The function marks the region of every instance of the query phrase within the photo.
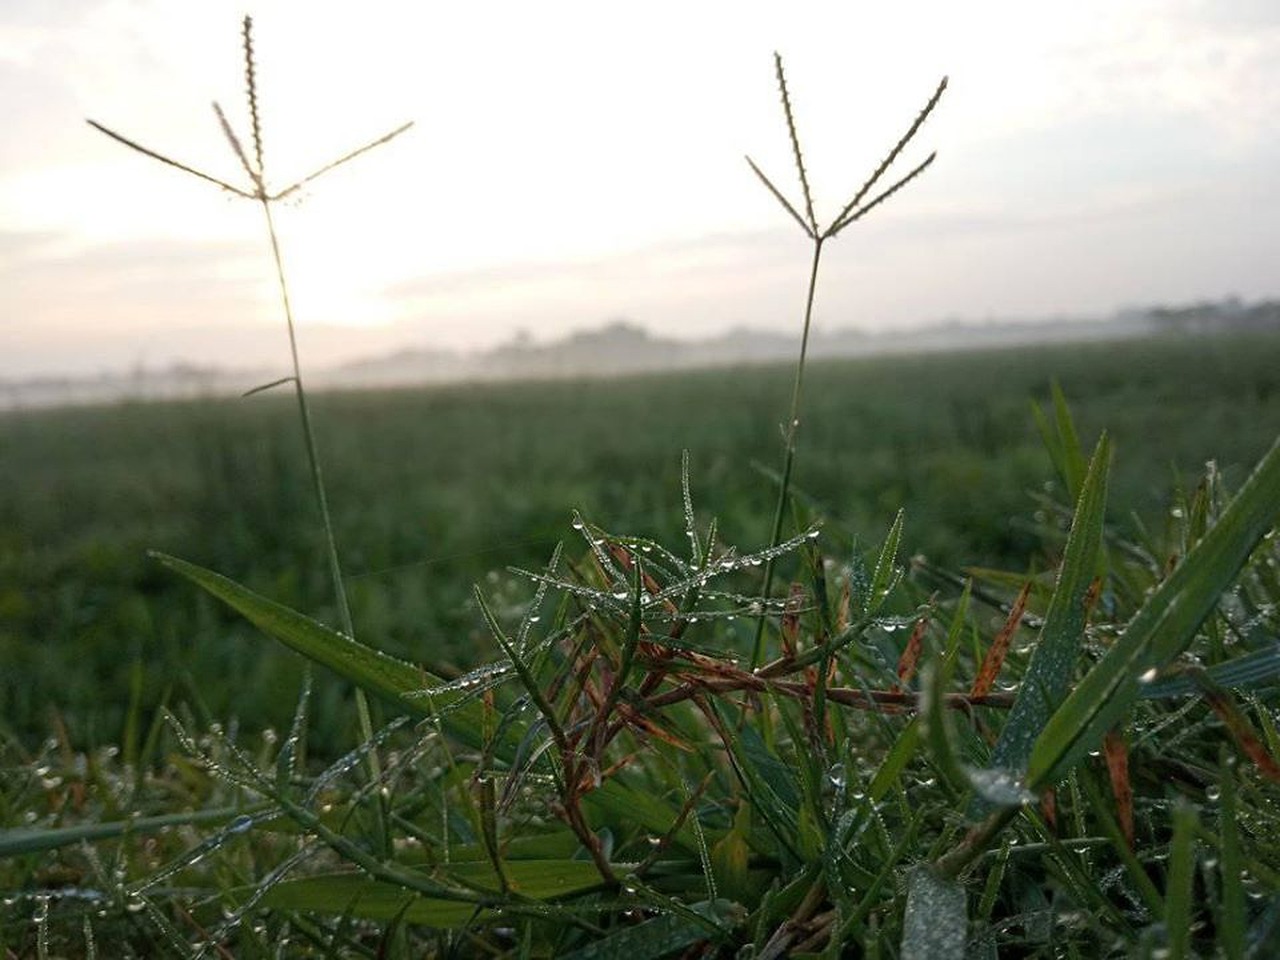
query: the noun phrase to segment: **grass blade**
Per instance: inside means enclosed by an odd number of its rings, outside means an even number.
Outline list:
[[[1193,916],[1192,898],[1195,860],[1195,833],[1197,826],[1197,816],[1190,804],[1178,803],[1174,810],[1174,831],[1170,849],[1164,916],[1168,937],[1168,957],[1172,960],[1183,960],[1190,954],[1190,932]]]
[[[1225,960],[1242,960],[1245,955],[1246,895],[1242,878],[1244,869],[1239,826],[1237,822],[1237,802],[1234,764],[1230,762],[1224,750],[1219,763],[1219,779],[1221,790],[1219,818],[1220,846],[1219,850],[1221,893],[1220,911],[1218,922],[1220,940]]]
[[[926,666],[921,678],[922,702],[922,718],[926,740],[935,766],[942,775],[958,790],[964,790],[968,784],[968,775],[957,754],[953,735],[948,725],[943,699],[947,674],[944,663],[936,659]]]
[[[1135,850],[1135,831],[1133,805],[1133,790],[1129,770],[1128,746],[1122,736],[1112,730],[1104,738],[1104,752],[1113,796],[1116,802],[1117,819],[1129,849]]]
[[[1269,687],[1280,683],[1280,643],[1267,648],[1216,664],[1204,670],[1205,678],[1217,687],[1226,689],[1247,690]],[[1176,697],[1200,692],[1201,686],[1191,675],[1180,675],[1143,684],[1139,695],[1143,699],[1155,699]]]
[[[1120,720],[1139,695],[1142,677],[1149,671],[1167,663],[1183,651],[1236,576],[1251,552],[1280,515],[1280,441],[1275,443],[1216,524],[1150,596],[1108,653],[1099,661],[1050,718],[1033,749],[1028,766],[1028,785],[1033,787],[1054,782],[1068,767],[1100,743],[1104,734]]]
[[[1055,380],[1052,385],[1052,395],[1057,432],[1060,439],[1063,458],[1064,477],[1067,483],[1068,494],[1074,499],[1078,499],[1085,479],[1087,468],[1084,455],[1067,401],[1059,383]]]
[[[1020,591],[1008,615],[1006,622],[992,642],[985,655],[970,690],[970,696],[975,697],[984,696],[991,691],[1000,672],[1014,635],[1021,625],[1027,601],[1031,591],[1032,584],[1029,580]]]
[[[676,955],[688,949],[690,955],[702,955],[702,949],[689,949],[716,936],[711,931],[722,931],[725,925],[736,925],[741,919],[741,908],[727,901],[715,900],[692,905],[688,910],[694,916],[688,917],[670,913],[665,913],[634,926],[625,927],[576,951],[562,955],[562,960],[600,960],[604,958],[627,958],[631,960],[649,960]]]
[[[328,667],[368,691],[385,698],[410,715],[427,717],[467,694],[459,692],[425,699],[412,695],[425,688],[445,683],[442,679],[417,666],[389,656],[357,642],[289,608],[261,596],[219,574],[177,558],[153,553],[161,562],[227,603],[265,632],[318,663]],[[644,794],[610,780],[585,798],[590,805],[628,823],[639,824],[659,835],[666,833],[680,812],[651,794]],[[485,749],[483,705],[473,700],[438,716],[447,734],[475,749]],[[511,728],[507,738],[492,753],[507,762],[515,753],[521,731]],[[696,840],[687,828],[676,835],[681,844],[695,850]]]
[[[1280,783],[1280,763],[1272,756],[1246,716],[1228,693],[1215,685],[1203,674],[1192,674],[1203,687],[1205,700],[1227,729],[1241,754],[1251,760],[1261,775],[1276,783]]]
[[[476,916],[475,904],[454,900],[440,900],[420,895],[394,884],[374,880],[362,873],[351,872],[316,876],[277,883],[262,899],[261,905],[280,910],[297,910],[336,915],[347,914],[361,919],[390,920],[400,914],[406,922],[439,927],[457,927],[465,925]],[[550,900],[598,888],[602,881],[593,865],[585,861],[563,860],[506,861],[504,872],[513,892],[532,900]],[[497,893],[501,892],[501,879],[487,861],[450,864],[447,879],[458,885]]]
[[[900,509],[897,513],[879,553],[872,577],[870,587],[864,602],[864,613],[870,614],[877,610],[896,582],[895,564],[905,522],[905,511]]]
[[[87,842],[112,839],[129,834],[149,834],[172,829],[176,827],[209,823],[225,823],[247,813],[265,811],[270,805],[261,804],[251,807],[232,807],[146,817],[136,817],[125,820],[100,823],[92,823],[60,828],[14,828],[0,831],[0,859],[36,853],[41,853]]]
[[[929,866],[919,866],[909,875],[901,951],[901,960],[960,960],[964,957],[967,928],[967,899],[963,886],[955,881],[939,877]]]
[[[429,716],[433,709],[429,701],[411,696],[414,692],[446,683],[443,679],[419,667],[377,651],[285,606],[268,599],[217,573],[178,558],[159,553],[152,553],[163,565],[185,577],[239,612],[264,632],[312,660],[329,668],[358,686],[389,701],[409,715]],[[475,748],[483,748],[483,708],[474,702],[448,712],[441,720],[450,735]],[[434,709],[438,709],[464,694],[441,694],[435,698]]]
[[[1105,433],[1097,445],[1082,488],[1057,581],[1036,646],[1013,708],[993,752],[991,766],[1020,772],[1025,768],[1033,746],[1054,709],[1066,693],[1075,675],[1087,616],[1086,601],[1097,568],[1102,539],[1111,445]]]

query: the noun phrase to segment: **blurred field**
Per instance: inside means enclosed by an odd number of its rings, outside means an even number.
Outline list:
[[[147,717],[162,700],[200,703],[213,719],[241,718],[247,726],[284,725],[290,713],[301,662],[145,558],[152,547],[210,566],[276,599],[331,621],[332,605],[293,400],[283,395],[251,399],[20,413],[0,417],[0,724],[23,743],[32,744],[63,726],[80,746],[120,741],[131,692]],[[682,447],[691,450],[694,494],[700,517],[718,516],[723,540],[746,548],[764,545],[775,489],[767,473],[781,454],[778,425],[792,382],[787,368],[756,368],[631,379],[317,396],[318,436],[359,635],[374,646],[437,665],[465,666],[488,651],[468,595],[473,581],[506,591],[506,565],[539,565],[568,528],[572,508],[615,532],[683,540],[678,471]],[[1186,338],[814,364],[809,371],[796,482],[828,519],[823,543],[828,551],[848,550],[855,535],[875,542],[900,506],[907,509],[906,549],[945,565],[1027,565],[1034,540],[1028,531],[1038,492],[1052,475],[1028,408],[1060,380],[1089,444],[1104,426],[1117,440],[1110,520],[1124,526],[1132,513],[1159,529],[1171,479],[1193,475],[1212,456],[1234,486],[1280,431],[1280,335]],[[316,744],[346,744],[350,724],[346,692],[324,677],[317,706]]]

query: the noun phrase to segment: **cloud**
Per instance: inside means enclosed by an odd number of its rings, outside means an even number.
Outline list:
[[[238,244],[167,241],[134,241],[83,247],[61,234],[34,232],[0,234],[0,335],[6,343],[4,362],[7,371],[48,367],[52,357],[60,353],[76,364],[92,363],[110,339],[120,342],[111,352],[130,351],[137,337],[151,337],[182,326],[254,323],[259,318],[264,278],[255,266],[258,251]]]

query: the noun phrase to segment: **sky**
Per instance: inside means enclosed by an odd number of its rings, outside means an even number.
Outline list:
[[[86,117],[223,180],[249,187],[210,106],[216,100],[247,141],[240,18],[253,13],[267,181],[278,188],[409,120],[411,131],[319,179],[277,213],[305,364],[325,365],[408,347],[484,349],[525,333],[542,342],[625,316],[664,336],[706,337],[740,326],[798,332],[811,243],[748,169],[748,153],[795,203],[800,198],[773,70],[773,51],[782,54],[819,218],[831,219],[891,147],[945,74],[947,95],[894,169],[904,173],[935,149],[939,157],[927,174],[826,246],[814,319],[819,328],[895,329],[956,318],[975,320],[1096,315],[1131,306],[1280,293],[1280,5],[1271,0],[1037,3],[687,2],[397,3],[340,3],[104,0],[3,0],[0,20],[0,379],[190,363],[283,368],[288,348],[259,207],[124,148],[86,125]]]

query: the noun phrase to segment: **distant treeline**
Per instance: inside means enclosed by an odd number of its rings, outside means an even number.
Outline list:
[[[1158,328],[1184,333],[1207,333],[1231,331],[1257,331],[1280,328],[1280,301],[1266,300],[1248,305],[1235,297],[1216,302],[1206,301],[1179,307],[1154,307],[1145,312]]]

